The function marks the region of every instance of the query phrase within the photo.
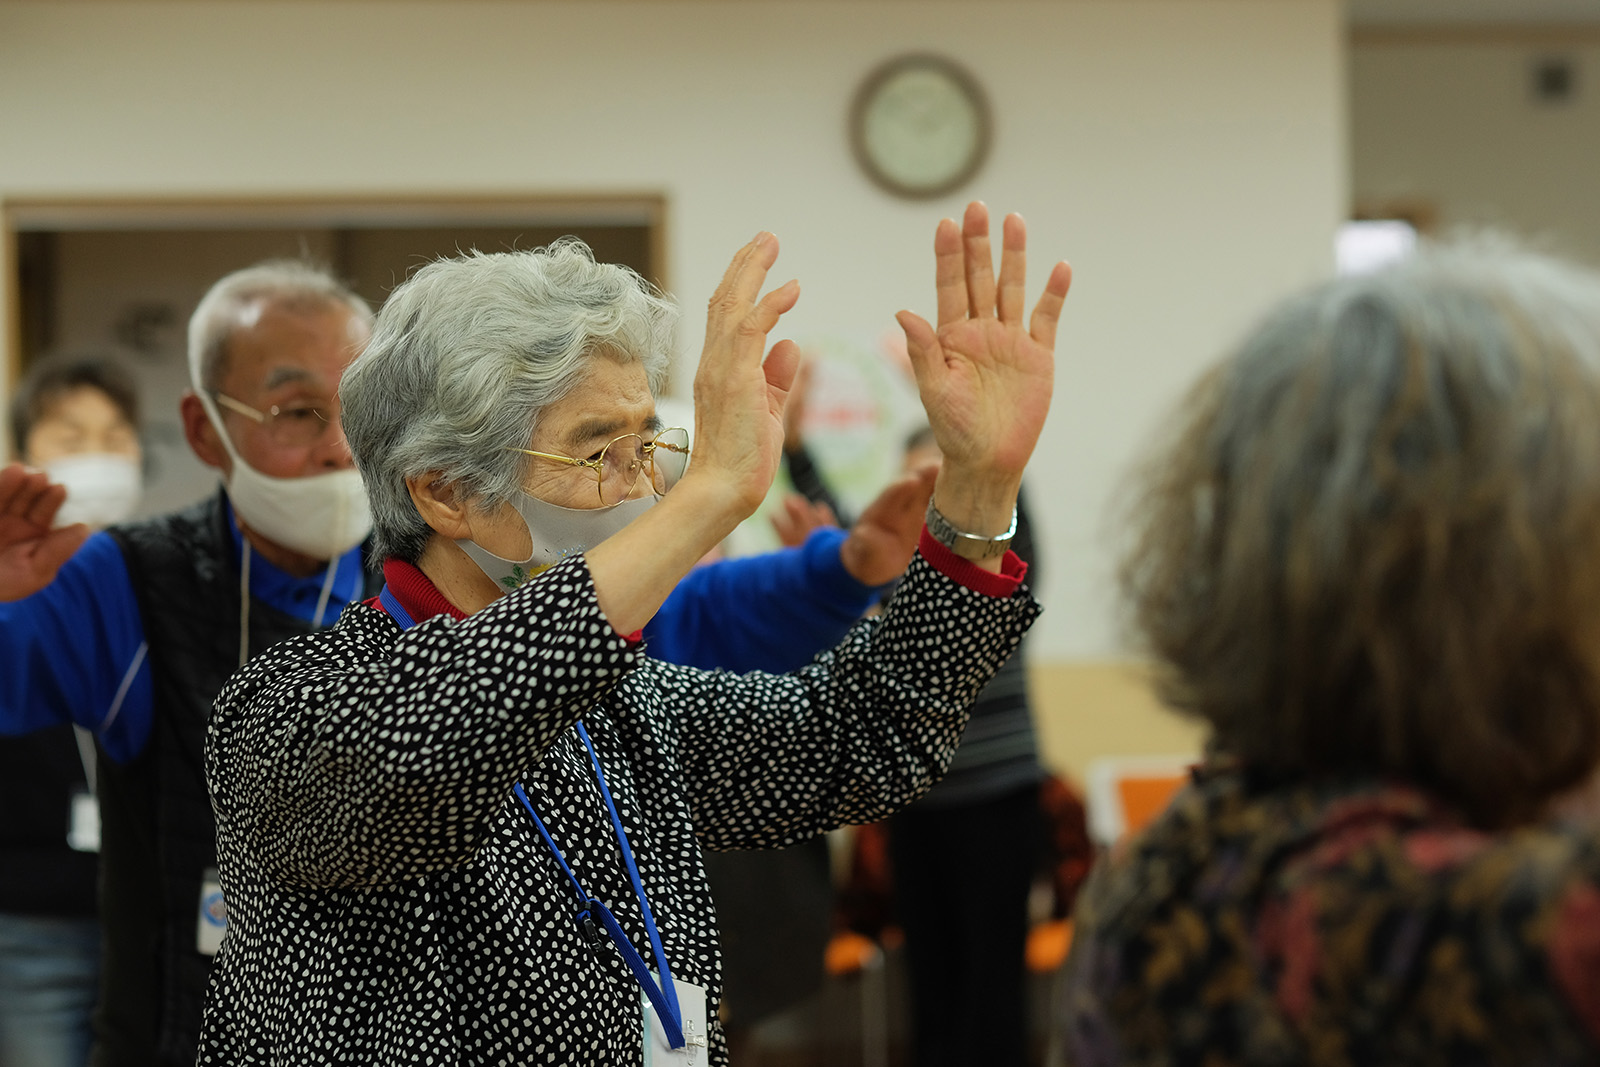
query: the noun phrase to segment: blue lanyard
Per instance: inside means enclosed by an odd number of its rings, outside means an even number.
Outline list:
[[[670,1048],[677,1049],[687,1047],[682,1032],[683,1017],[665,953],[642,884],[627,836],[606,782],[597,754],[581,720],[575,728],[589,754],[632,886],[638,899],[649,943],[660,968],[661,982],[657,985],[642,957],[604,903],[586,892],[531,803],[521,784],[514,785],[513,792],[525,809],[577,895],[578,909],[576,920],[592,947],[598,947],[600,936],[593,918],[598,916],[603,929],[626,963],[655,1010]],[[417,624],[385,584],[378,598],[385,611],[405,630]]]

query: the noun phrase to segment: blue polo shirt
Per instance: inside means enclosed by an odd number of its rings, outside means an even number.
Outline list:
[[[121,764],[139,756],[149,738],[153,702],[151,676],[145,651],[145,631],[122,549],[106,532],[94,533],[44,590],[20,601],[0,604],[0,734],[22,734],[71,721],[96,735],[108,757]],[[249,590],[260,601],[300,619],[312,621],[327,574],[326,568],[304,579],[290,575],[252,551]],[[359,546],[338,559],[324,621],[331,623],[345,606],[363,594],[362,556]],[[237,575],[244,543],[229,508],[228,526],[232,534],[233,564]]]

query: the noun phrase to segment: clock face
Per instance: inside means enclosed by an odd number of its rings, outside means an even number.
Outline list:
[[[852,118],[852,138],[859,161],[875,181],[897,195],[929,198],[952,190],[971,177],[982,163],[989,141],[988,110],[982,94],[971,77],[948,61],[934,56],[908,56],[889,62],[869,76],[858,95]]]

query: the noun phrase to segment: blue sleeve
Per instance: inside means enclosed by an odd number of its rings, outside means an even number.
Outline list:
[[[0,604],[0,735],[20,735],[70,721],[96,734],[109,757],[119,763],[137,756],[148,740],[152,705],[151,681],[142,622],[124,558],[114,539],[102,532],[92,535],[45,589],[20,601]]]
[[[804,666],[819,652],[834,646],[877,598],[879,590],[856,582],[841,565],[840,550],[847,533],[835,527],[815,530],[802,547],[713,563],[696,568],[681,582],[644,630],[648,654],[669,662],[708,669],[721,668],[743,673],[754,670],[785,672]]]

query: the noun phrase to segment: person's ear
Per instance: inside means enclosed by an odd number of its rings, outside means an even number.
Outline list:
[[[197,458],[206,465],[222,471],[226,474],[231,472],[231,460],[215,426],[211,422],[199,397],[193,390],[185,391],[180,401],[180,415],[186,440]]]
[[[423,521],[438,534],[451,541],[471,538],[472,534],[466,503],[455,490],[455,486],[447,481],[437,472],[427,472],[405,479],[408,492]]]

